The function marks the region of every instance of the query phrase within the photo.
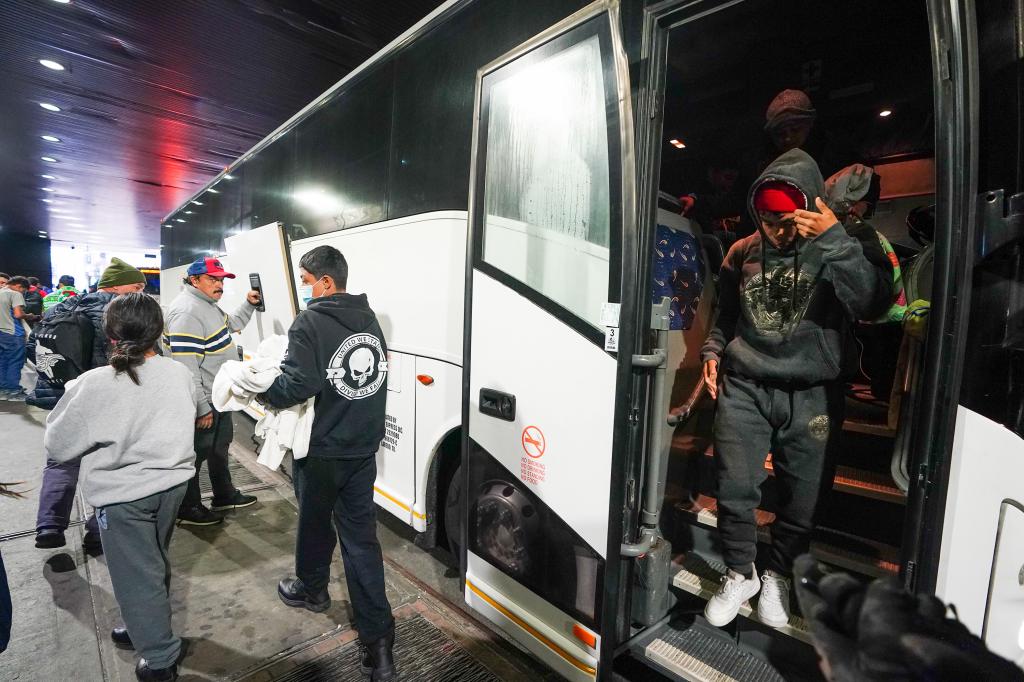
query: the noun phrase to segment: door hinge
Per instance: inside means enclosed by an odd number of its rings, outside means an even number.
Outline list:
[[[905,570],[904,586],[908,590],[912,592],[915,590],[917,577],[917,565],[916,561],[911,560],[906,563]]]
[[[976,238],[976,264],[1004,246],[1024,239],[1024,192],[1006,198],[1003,188],[982,193],[978,198],[978,228]]]

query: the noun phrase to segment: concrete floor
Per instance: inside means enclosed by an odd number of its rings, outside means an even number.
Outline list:
[[[180,680],[273,679],[282,659],[307,659],[352,641],[351,616],[339,557],[330,589],[333,605],[323,615],[285,607],[274,591],[278,578],[291,574],[297,515],[291,487],[285,477],[255,464],[255,455],[247,446],[252,425],[239,415],[233,454],[263,482],[258,505],[231,513],[223,525],[206,528],[178,527],[170,545],[174,572],[171,586],[175,632],[191,640],[189,654],[182,665]],[[0,680],[134,680],[134,652],[115,648],[108,637],[110,629],[121,622],[103,556],[88,556],[81,548],[83,504],[80,498],[66,548],[40,551],[34,547],[34,521],[44,459],[41,444],[46,412],[15,403],[0,402],[0,481],[24,481],[25,500],[0,499],[0,545],[11,584],[14,607],[13,639],[7,652],[0,654]],[[423,613],[502,680],[559,679],[556,675],[480,624],[464,609],[457,575],[444,551],[425,552],[413,543],[413,531],[381,510],[378,531],[385,554],[388,595],[397,617],[403,614]]]

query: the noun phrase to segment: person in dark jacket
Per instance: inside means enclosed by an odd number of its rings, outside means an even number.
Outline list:
[[[794,558],[807,550],[821,491],[830,489],[833,472],[832,455],[844,420],[842,375],[853,355],[851,328],[853,321],[873,318],[886,310],[892,295],[892,268],[873,230],[867,225],[849,235],[824,202],[824,183],[815,160],[798,148],[780,155],[752,185],[747,203],[759,232],[735,243],[719,272],[720,314],[703,348],[704,374],[711,397],[718,399],[714,435],[718,490],[718,526],[728,573],[704,612],[710,623],[720,627],[733,620],[743,602],[763,589],[757,606],[760,621],[778,628],[788,623],[790,578]],[[755,518],[767,454],[771,452],[779,501],[771,531],[771,546],[761,581],[756,580],[757,527]]]
[[[144,273],[115,257],[101,275],[98,292],[81,296],[71,296],[46,311],[44,318],[62,312],[78,311],[92,322],[94,329],[90,369],[105,366],[109,361],[110,346],[103,328],[103,314],[110,302],[120,294],[143,291],[146,282]],[[39,500],[35,546],[41,550],[65,546],[66,541],[64,534],[68,527],[79,476],[79,460],[61,463],[48,459],[45,466]],[[35,390],[28,403],[51,411],[65,393],[63,387],[51,383],[45,372],[39,371]],[[83,547],[97,552],[102,548],[99,529],[94,515],[87,519]],[[35,358],[35,331],[30,334],[28,347],[29,357]]]
[[[396,679],[393,657],[394,622],[385,592],[382,552],[376,536],[373,487],[376,477],[376,453],[384,436],[388,365],[386,344],[374,311],[369,307],[365,294],[353,295],[346,292],[348,267],[343,255],[331,246],[319,246],[302,257],[299,264],[302,283],[311,288],[312,299],[290,328],[288,349],[281,374],[259,400],[281,410],[315,397],[314,414],[307,457],[294,461],[294,484],[299,507],[298,533],[296,547],[296,578],[284,578],[277,587],[283,603],[317,612],[325,611],[332,603],[327,588],[335,542],[332,518],[337,531],[356,628],[365,651],[361,667],[375,682]]]

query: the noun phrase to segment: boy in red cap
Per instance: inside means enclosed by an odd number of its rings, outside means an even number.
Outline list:
[[[891,296],[892,268],[872,229],[849,235],[826,204],[823,178],[815,161],[800,149],[792,149],[773,161],[751,187],[748,204],[758,232],[733,244],[720,271],[718,319],[703,348],[704,375],[710,395],[718,402],[714,428],[715,456],[718,484],[718,526],[728,571],[717,593],[708,603],[704,614],[710,623],[721,627],[734,619],[741,605],[764,587],[757,605],[760,621],[777,628],[788,623],[790,578],[794,558],[807,550],[821,491],[830,488],[834,469],[831,455],[842,427],[844,400],[841,378],[851,356],[851,322],[873,318],[885,310]],[[760,582],[756,578],[757,528],[755,517],[768,452],[772,454],[778,497],[776,516],[771,529],[771,547]]]

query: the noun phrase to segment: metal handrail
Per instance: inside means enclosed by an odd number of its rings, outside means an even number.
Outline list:
[[[668,426],[676,426],[685,422],[690,418],[698,402],[706,391],[707,387],[705,379],[702,375],[697,385],[684,405],[679,409],[669,413],[667,420]]]

